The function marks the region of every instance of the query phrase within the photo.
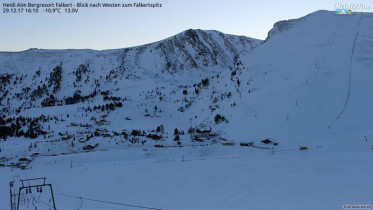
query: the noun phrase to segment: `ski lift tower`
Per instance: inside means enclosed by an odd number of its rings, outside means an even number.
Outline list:
[[[46,182],[46,177],[41,177],[43,178],[24,179],[24,180],[20,179],[20,184],[18,187],[18,194],[16,191],[16,185],[15,180],[10,182],[9,181],[10,189],[10,200],[11,210],[19,210],[19,207],[21,195],[21,194],[24,190],[26,194],[30,194],[32,193],[32,189],[36,189],[37,193],[42,193],[43,191],[43,187],[49,187],[51,196],[52,204],[53,209],[56,210],[55,202],[53,192],[52,185],[47,183]]]

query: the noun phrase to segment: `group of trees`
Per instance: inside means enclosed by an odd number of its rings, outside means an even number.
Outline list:
[[[82,75],[86,73],[87,72],[89,68],[89,64],[81,64],[76,70],[74,73],[76,77],[76,82],[80,82],[82,79]]]
[[[2,102],[5,97],[6,99],[6,97],[9,92],[6,88],[6,85],[11,83],[10,82],[10,81],[13,75],[5,74],[1,75],[0,76],[0,107],[2,104]]]
[[[222,122],[228,122],[225,117],[219,114],[216,114],[214,118],[215,123],[218,124]]]
[[[120,97],[115,97],[104,95],[103,99],[105,100],[103,101],[110,100],[115,101],[119,101],[123,99]]]
[[[14,118],[8,118],[7,120],[1,119],[0,122],[0,137],[5,139],[7,137],[19,137],[23,136],[26,138],[36,138],[40,135],[44,135],[48,133],[46,132],[41,129],[40,122],[43,121],[47,121],[48,119],[43,115],[37,118],[26,118],[22,117]]]
[[[164,133],[164,127],[162,123],[161,125],[157,126],[156,131],[157,132]]]
[[[176,141],[180,141],[180,136],[178,135],[184,135],[184,131],[179,131],[176,127],[174,130],[174,136],[175,136],[173,140]]]
[[[0,91],[3,91],[7,84],[10,84],[10,81],[13,76],[12,74],[3,74],[1,75],[0,76]]]
[[[117,108],[121,108],[123,106],[122,102],[116,102],[112,103],[110,103],[103,105],[95,106],[94,105],[93,110],[110,111],[108,110],[113,111]]]
[[[51,87],[54,85],[52,93],[53,91],[54,95],[56,93],[60,90],[61,86],[62,76],[62,62],[60,65],[55,67],[50,74],[50,77],[48,81],[48,86]]]
[[[204,78],[206,79],[202,79],[202,85],[204,86],[208,86],[209,85],[209,81],[208,78]]]
[[[81,91],[79,90],[78,90],[71,96],[64,98],[63,101],[62,101],[57,99],[52,93],[41,102],[42,107],[47,107],[59,105],[62,105],[63,102],[64,101],[66,105],[69,105],[78,103],[83,102],[91,98],[93,98],[97,95],[97,91],[96,88],[93,92],[88,95],[84,96],[81,95]],[[102,109],[102,111],[110,109],[113,110],[117,107],[122,107],[122,102],[118,102],[116,103],[112,103],[100,106],[95,106],[94,110],[98,109]],[[123,99],[120,97],[113,97],[109,96],[104,92],[100,92],[102,93],[100,94],[104,96],[104,101],[109,100],[115,101],[119,101]]]
[[[150,133],[145,132],[144,130],[138,129],[133,129],[130,133],[131,136],[135,137],[144,136],[146,137],[158,141],[156,140],[160,140],[164,137],[160,134]],[[159,133],[163,133],[164,131],[164,126],[162,125],[158,126],[157,125],[156,132]],[[142,145],[143,144],[147,141],[142,141]],[[153,131],[154,133],[154,130]],[[128,136],[127,137],[128,139]]]
[[[84,102],[86,100],[90,98],[94,98],[97,94],[96,88],[92,93],[86,96],[82,96],[79,94],[81,94],[80,90],[77,90],[72,97],[68,97],[63,100],[65,100],[65,104],[68,105],[75,104],[80,102]]]
[[[46,97],[41,103],[41,106],[44,107],[49,107],[57,105],[58,100],[57,99],[52,93],[51,95],[48,96],[50,97]]]
[[[31,92],[30,96],[32,101],[34,101],[38,98],[41,98],[44,94],[48,94],[48,89],[45,84],[43,84],[42,88],[39,84],[38,87]]]

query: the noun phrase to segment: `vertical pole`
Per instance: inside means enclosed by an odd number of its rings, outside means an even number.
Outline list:
[[[11,182],[9,182],[10,188],[10,204],[11,210],[15,210],[13,208],[13,204],[12,191],[12,187],[13,183]]]
[[[21,190],[24,188],[22,187],[19,188],[18,196],[17,209],[18,210],[19,210],[20,194]]]
[[[50,188],[51,192],[52,200],[53,202],[53,206],[54,210],[56,210],[55,202],[54,197],[52,186],[51,184],[48,184]]]

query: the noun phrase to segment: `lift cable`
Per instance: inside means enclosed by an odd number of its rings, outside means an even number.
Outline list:
[[[57,195],[59,195],[67,197],[75,198],[85,200],[97,202],[105,203],[109,204],[125,206],[139,208],[146,209],[157,210],[161,210],[163,209],[157,208],[148,207],[135,205],[130,204],[122,203],[108,201],[95,199],[87,198],[76,196],[69,195],[58,193],[54,193]]]

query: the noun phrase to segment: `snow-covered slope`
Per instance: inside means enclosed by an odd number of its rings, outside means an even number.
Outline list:
[[[237,130],[246,129],[248,133],[267,134],[285,139],[294,143],[318,143],[333,139],[340,142],[342,137],[346,137],[353,142],[366,136],[371,136],[373,132],[369,125],[373,123],[372,100],[369,96],[373,87],[371,81],[373,77],[372,66],[373,29],[372,21],[373,15],[369,13],[358,13],[349,16],[337,15],[327,11],[319,11],[296,20],[282,21],[275,24],[274,28],[269,32],[269,38],[242,60],[249,70],[242,74],[242,78],[250,78],[242,81],[242,83],[251,83],[242,92],[246,93],[239,102],[241,109],[236,111],[230,111],[233,115],[231,122],[232,128],[238,126]],[[249,87],[255,89],[252,94],[246,94]],[[244,121],[247,123],[242,124],[242,116],[246,116]]]

